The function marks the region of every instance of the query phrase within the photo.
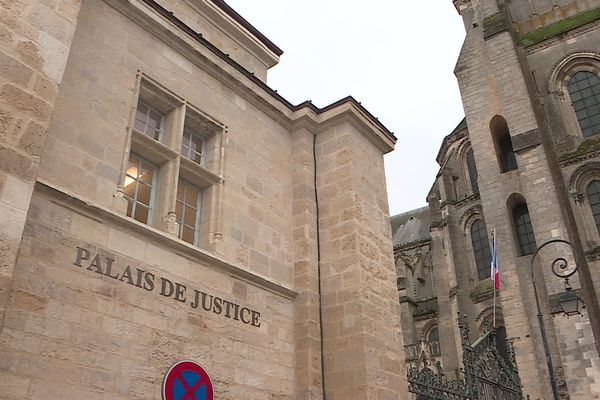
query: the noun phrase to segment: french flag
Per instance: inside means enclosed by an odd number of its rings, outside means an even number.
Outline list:
[[[497,255],[496,233],[495,228],[492,233],[491,256],[491,277],[494,282],[495,291],[500,289],[500,281],[498,265]]]

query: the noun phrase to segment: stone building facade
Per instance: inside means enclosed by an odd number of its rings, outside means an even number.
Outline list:
[[[461,343],[456,314],[467,315],[474,341],[487,325],[494,326],[513,343],[524,391],[534,399],[551,399],[552,395],[537,316],[531,276],[531,261],[537,248],[551,239],[566,239],[575,246],[549,246],[536,257],[535,276],[559,390],[563,399],[600,399],[600,379],[598,294],[600,278],[600,167],[600,5],[598,0],[525,1],[455,0],[454,4],[464,21],[466,36],[455,70],[461,92],[466,118],[444,139],[437,157],[440,168],[427,199],[427,207],[395,216],[391,218],[405,348],[409,364],[423,351],[441,362],[447,372],[461,367]],[[569,282],[585,300],[586,308],[581,316],[568,318],[557,310],[557,298],[565,289],[564,282],[552,274],[551,262],[561,255],[573,266],[576,259],[580,270]],[[490,278],[490,240],[495,230],[501,287],[497,294],[496,318],[493,309],[493,284]]]
[[[163,375],[175,361],[187,359],[200,363],[212,378],[216,399],[319,399],[340,400],[382,400],[406,398],[401,332],[382,155],[392,150],[397,139],[352,97],[320,109],[308,102],[293,106],[266,85],[267,70],[276,64],[282,51],[221,0],[0,0],[0,370],[0,399],[160,399]]]

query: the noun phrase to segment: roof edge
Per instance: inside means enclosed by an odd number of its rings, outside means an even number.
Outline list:
[[[282,56],[283,51],[270,40],[249,22],[224,1],[222,0],[209,0],[214,4],[232,18],[254,36],[270,50],[278,56]]]

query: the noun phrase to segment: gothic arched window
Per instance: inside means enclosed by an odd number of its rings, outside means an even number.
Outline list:
[[[535,252],[537,248],[533,229],[527,205],[524,203],[519,203],[513,210],[513,220],[516,231],[517,239],[519,247],[519,253],[521,256],[531,254]]]
[[[514,151],[510,134],[506,120],[501,116],[496,115],[490,122],[490,128],[494,142],[500,170],[503,173],[518,169],[518,167]]]
[[[600,233],[600,180],[594,180],[586,187],[586,192],[588,199],[594,218],[596,226]]]
[[[466,160],[468,172],[469,177],[472,191],[472,193],[479,193],[478,182],[477,183],[478,175],[473,152],[473,149],[469,149],[466,156]]]
[[[588,71],[579,71],[572,76],[568,84],[568,89],[571,99],[583,136],[588,137],[592,135],[600,133],[600,77],[593,73]]]
[[[479,280],[482,280],[490,277],[491,254],[489,244],[487,232],[485,224],[480,218],[471,225],[471,237],[474,256],[478,274]]]
[[[427,337],[427,342],[429,343],[431,355],[436,356],[441,354],[441,351],[439,341],[439,333],[437,325],[436,325],[429,330]]]

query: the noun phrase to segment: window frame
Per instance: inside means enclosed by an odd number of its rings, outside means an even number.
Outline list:
[[[132,176],[127,173],[128,167],[125,172],[125,176],[128,177],[133,178],[136,183],[136,187],[134,195],[136,197],[132,198],[125,194],[128,204],[131,199],[133,201],[132,212],[132,216],[127,216],[141,223],[152,225],[154,221],[154,214],[156,198],[156,188],[158,180],[159,166],[134,152],[129,152],[128,159],[132,156],[137,157],[138,163],[136,167],[138,172],[137,174],[139,178],[140,164],[145,163],[151,165],[153,168],[153,173],[150,194],[150,198],[148,208],[148,218],[146,222],[139,221],[135,218],[135,214],[137,206],[137,203],[144,204],[137,200],[137,195],[140,183],[143,185],[145,182],[141,182],[136,178],[130,177]]]
[[[482,218],[475,218],[470,225],[469,230],[469,234],[471,241],[471,247],[473,258],[475,262],[475,269],[476,275],[479,281],[481,281],[490,278],[491,258],[491,250],[489,240],[489,236],[487,230],[487,226]],[[474,235],[474,229],[478,223],[483,225],[483,231],[485,234],[485,240],[484,242],[486,245],[488,256],[488,262],[486,263],[484,258],[482,261],[481,269],[478,261],[476,245],[473,235]],[[483,277],[481,274],[483,271]]]
[[[600,209],[597,215],[594,210],[594,206],[600,207],[600,177],[592,180],[586,185],[585,190],[585,194],[588,204],[590,210],[594,220],[596,226],[597,232],[600,236]],[[597,195],[598,199],[598,202],[593,204],[590,199],[590,187],[596,183],[598,191],[593,195]]]
[[[206,138],[202,135],[193,131],[191,128],[184,128],[182,139],[181,155],[190,160],[203,167],[205,163],[205,158]],[[199,138],[202,145],[202,150],[199,154],[196,150],[192,150],[191,146],[188,146],[184,144],[185,139],[188,132],[190,136],[190,144],[191,142],[191,138],[194,137]],[[188,155],[192,152],[200,155],[200,162],[196,161]],[[188,154],[184,154],[183,149],[185,145],[188,149]]]
[[[519,256],[526,256],[535,253],[537,248],[537,244],[535,236],[535,232],[528,207],[525,202],[520,202],[513,207],[511,215],[514,230],[518,253]],[[524,225],[527,229],[527,224],[530,228],[530,232],[526,232],[525,233],[527,237],[527,243],[523,242],[522,239],[523,235],[519,232],[520,226]],[[527,216],[529,221],[521,225],[516,219]],[[530,233],[533,238],[533,243],[529,239],[529,233]],[[522,215],[517,215],[518,212]]]
[[[196,214],[194,224],[194,238],[193,243],[188,242],[183,238],[183,230],[187,225],[189,228],[189,225],[185,224],[185,210],[187,203],[185,203],[185,199],[186,193],[183,194],[184,198],[182,205],[183,213],[181,221],[178,220],[176,215],[176,221],[178,224],[178,238],[185,241],[189,243],[197,246],[200,242],[201,223],[202,205],[202,201],[203,189],[202,189],[180,177],[178,180],[177,189],[177,194],[178,194],[181,183],[194,189],[197,191],[196,210]],[[176,210],[177,208],[177,202],[180,202],[176,194]]]
[[[155,167],[152,189],[152,209],[146,224],[178,239],[179,231],[176,215],[178,181],[182,179],[199,191],[199,199],[193,245],[211,251],[215,249],[216,239],[220,238],[222,207],[221,200],[224,180],[221,176],[223,167],[225,125],[197,108],[147,76],[140,71],[133,95],[129,123],[127,129],[128,135],[122,161],[121,172],[114,204],[115,210],[126,216],[130,197],[125,195],[124,188],[130,154],[134,155]],[[188,119],[194,119],[194,123],[203,128],[202,134],[191,132],[203,139],[202,156],[206,162],[201,165],[187,158],[181,153],[184,130],[188,124]],[[160,141],[134,128],[140,102],[150,109],[156,104],[161,106],[154,111],[162,112]]]
[[[140,104],[148,108],[148,113],[146,116],[148,119],[150,112],[154,112],[160,115],[161,119],[160,120],[159,133],[157,138],[149,135],[146,131],[148,127],[146,120],[146,126],[144,132],[141,131],[136,128],[134,122],[133,128],[135,131],[144,134],[152,139],[157,141],[163,143],[165,138],[165,118],[167,117],[153,106],[143,99],[139,99],[138,103],[135,110],[136,116],[134,119],[135,122],[137,122],[137,112],[138,114]]]
[[[470,184],[469,187],[471,195],[476,194],[480,192],[478,180],[479,175],[478,172],[474,154],[472,147],[468,147],[465,152],[464,161],[465,169],[468,180]],[[474,169],[475,175],[474,177],[472,173]],[[472,167],[470,164],[470,159],[472,162]]]
[[[552,95],[552,103],[555,108],[557,113],[561,115],[561,119],[564,126],[560,130],[563,136],[575,139],[575,148],[578,144],[577,143],[594,136],[584,136],[582,131],[574,108],[568,86],[571,79],[576,73],[585,71],[590,72],[600,77],[600,53],[588,52],[575,52],[567,56],[559,62],[556,65],[550,76],[548,85],[549,91]]]
[[[582,121],[592,117],[580,119],[580,112],[589,109],[589,106],[578,110],[574,103],[584,101],[592,96],[595,100],[596,97],[600,98],[600,90],[597,94],[592,91],[591,96],[574,100],[574,94],[582,91],[586,89],[593,90],[588,87],[584,89],[578,88],[578,91],[572,90],[572,86],[577,84],[583,80],[583,78],[575,82],[573,81],[579,74],[588,74],[594,77],[599,81],[593,85],[600,89],[600,74],[596,73],[591,70],[578,70],[572,75],[570,77],[566,85],[567,90],[573,111],[577,120],[582,136],[585,139],[600,134],[600,122],[594,125],[598,129],[591,133],[586,133],[587,127],[582,126]],[[600,100],[594,103],[592,107],[596,107],[600,109]],[[593,116],[600,118],[600,110]]]

